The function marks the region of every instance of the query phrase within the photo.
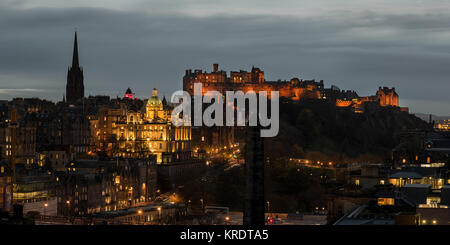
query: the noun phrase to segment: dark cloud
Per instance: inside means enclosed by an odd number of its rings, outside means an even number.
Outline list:
[[[106,94],[115,96],[123,93],[127,87],[131,87],[139,97],[149,97],[154,84],[166,95],[180,88],[184,70],[190,68],[211,69],[211,63],[219,62],[223,70],[249,69],[253,65],[264,68],[267,78],[273,80],[297,77],[308,79],[323,79],[328,86],[334,84],[343,89],[354,89],[362,95],[374,94],[378,86],[395,86],[400,95],[401,103],[416,112],[416,108],[437,114],[450,114],[448,92],[450,88],[448,65],[450,61],[450,27],[446,26],[450,19],[450,15],[383,15],[372,12],[363,12],[350,16],[336,15],[318,18],[293,16],[239,15],[221,15],[198,17],[172,13],[150,13],[87,8],[56,9],[46,8],[20,9],[5,7],[0,9],[0,89],[17,89],[13,96],[40,96],[56,100],[61,98],[65,90],[66,74],[71,58],[74,28],[78,28],[79,38],[80,62],[84,66],[86,94]],[[4,93],[0,93],[0,99],[10,98]],[[27,89],[39,89],[39,94]]]

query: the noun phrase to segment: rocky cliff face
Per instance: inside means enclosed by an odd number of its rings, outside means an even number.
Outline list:
[[[425,130],[431,128],[426,122],[413,115],[395,108],[367,105],[364,113],[355,113],[348,109],[338,108],[330,103],[315,100],[295,103],[280,103],[280,130],[278,136],[266,140],[266,154],[273,157],[317,158],[326,161],[336,161],[340,162],[360,160],[367,161],[381,161],[389,157],[391,151],[399,142],[399,133],[412,129]]]

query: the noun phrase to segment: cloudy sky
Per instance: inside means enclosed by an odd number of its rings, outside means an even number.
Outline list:
[[[395,86],[400,96],[400,105],[410,107],[410,111],[450,116],[450,0],[302,0],[157,0],[77,0],[0,0],[0,99],[10,99],[14,97],[41,97],[56,101],[61,99],[65,91],[67,69],[71,62],[74,29],[78,31],[80,62],[84,69],[86,95],[122,95],[128,86],[141,98],[150,96],[154,84],[167,96],[182,86],[181,82],[185,69],[196,68],[211,71],[213,63],[218,63],[223,70],[250,69],[252,65],[263,68],[267,80],[298,78],[324,80],[327,87],[333,84],[343,89],[354,89],[361,95],[373,95],[379,86]]]

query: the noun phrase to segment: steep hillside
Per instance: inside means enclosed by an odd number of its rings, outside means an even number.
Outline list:
[[[355,113],[348,109],[336,108],[333,104],[316,100],[296,103],[288,102],[280,103],[280,130],[278,136],[266,140],[266,154],[271,157],[280,158],[292,157],[344,162],[359,160],[375,162],[389,157],[391,151],[399,142],[399,134],[403,131],[410,129],[428,129],[429,125],[424,121],[413,115],[393,108],[387,108],[371,105],[366,106],[364,113]]]

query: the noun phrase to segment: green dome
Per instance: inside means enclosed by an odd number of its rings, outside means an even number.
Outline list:
[[[162,105],[162,101],[160,100],[158,96],[153,96],[149,98],[147,104],[150,105]]]
[[[152,97],[149,98],[147,104],[150,105],[158,105],[156,106],[162,105],[162,101],[159,98],[157,94],[157,90],[156,87],[154,87],[152,93]]]

